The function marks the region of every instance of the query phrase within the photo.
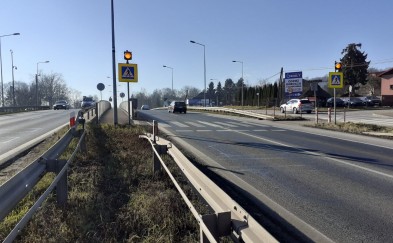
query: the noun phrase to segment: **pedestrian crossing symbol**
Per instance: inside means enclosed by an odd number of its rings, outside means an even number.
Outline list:
[[[119,63],[118,66],[118,78],[120,82],[138,82],[138,75],[137,68],[137,64],[129,64]]]
[[[341,72],[329,72],[328,87],[329,88],[343,88],[344,81],[343,78],[343,73]]]

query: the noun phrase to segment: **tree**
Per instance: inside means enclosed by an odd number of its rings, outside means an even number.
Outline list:
[[[233,83],[232,79],[229,78],[225,80],[224,88],[225,102],[226,105],[230,104],[234,101],[233,98],[234,86],[235,88],[234,81]]]
[[[344,48],[341,54],[344,54],[343,58],[339,59],[342,64],[342,70],[344,77],[344,81],[346,85],[350,85],[354,86],[357,84],[366,84],[367,80],[369,62],[366,61],[368,55],[358,50],[358,48],[361,48],[361,44],[350,43],[345,49]]]
[[[208,87],[207,94],[207,98],[209,99],[213,99],[215,96],[215,92],[214,83],[212,82],[210,82]]]
[[[218,104],[216,105],[219,105],[222,100],[223,89],[222,88],[221,82],[218,82],[217,86],[216,87],[216,92],[217,92],[216,94],[218,98]]]

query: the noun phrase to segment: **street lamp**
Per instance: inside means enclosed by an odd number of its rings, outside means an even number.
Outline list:
[[[14,34],[1,35],[0,38],[0,70],[1,76],[0,74],[1,78],[1,85],[2,101],[2,107],[4,107],[4,96],[3,81],[2,64],[1,46],[1,38],[3,37],[15,35],[20,35],[20,33],[12,33]]]
[[[12,66],[12,88],[13,86],[12,91],[12,95],[13,99],[12,102],[14,107],[16,106],[15,101],[15,91],[14,76],[14,69],[18,69],[16,68],[18,67],[14,66],[13,59],[13,52],[14,51],[10,50],[11,54]]]
[[[197,44],[203,46],[204,50],[204,107],[206,107],[206,65],[205,50],[205,45],[191,40],[190,42],[194,44]]]
[[[163,65],[164,68],[168,68],[172,70],[172,93],[173,91],[173,68],[165,65]]]
[[[49,63],[49,61],[44,61],[42,62],[37,62],[37,66],[36,79],[36,105],[38,108],[38,75],[39,77],[38,72],[38,65],[41,63]]]
[[[244,104],[243,102],[244,100],[243,96],[244,98],[243,92],[244,94],[243,89],[244,89],[244,85],[243,70],[243,61],[238,61],[235,60],[231,62],[236,62],[241,63],[242,67],[242,82],[241,97],[241,104],[242,108]]]

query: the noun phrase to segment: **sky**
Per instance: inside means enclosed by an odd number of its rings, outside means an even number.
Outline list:
[[[303,78],[313,78],[327,75],[329,71],[334,71],[334,62],[342,57],[341,51],[350,43],[360,43],[370,62],[370,67],[385,69],[393,67],[393,37],[391,13],[393,0],[348,0],[336,1],[314,0],[168,0],[114,0],[115,44],[116,63],[124,63],[123,54],[126,49],[133,53],[132,63],[138,64],[138,83],[130,83],[130,93],[145,92],[151,94],[155,89],[172,88],[172,70],[162,65],[173,67],[173,89],[180,90],[188,85],[202,90],[204,86],[204,48],[206,56],[206,87],[211,82],[224,84],[227,78],[237,81],[242,75],[242,64],[233,60],[242,61],[245,85],[257,85],[262,80],[277,81],[281,67],[286,72],[303,71]],[[12,81],[11,48],[13,53],[15,81],[21,81],[29,84],[34,81],[38,62],[50,61],[38,64],[39,72],[61,74],[68,87],[80,91],[82,95],[101,95],[96,85],[101,82],[106,86],[102,94],[102,99],[108,99],[113,93],[111,0],[2,0],[0,4],[0,36],[15,33],[21,35],[1,37],[1,46],[3,77],[4,84]],[[117,83],[119,92],[127,92],[127,83]],[[190,39],[206,46],[190,43]]]

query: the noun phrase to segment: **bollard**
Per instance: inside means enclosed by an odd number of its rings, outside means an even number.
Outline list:
[[[328,123],[331,123],[331,108],[328,108]]]
[[[346,108],[344,107],[343,111],[344,109],[344,116],[343,119],[345,124],[346,120]]]

